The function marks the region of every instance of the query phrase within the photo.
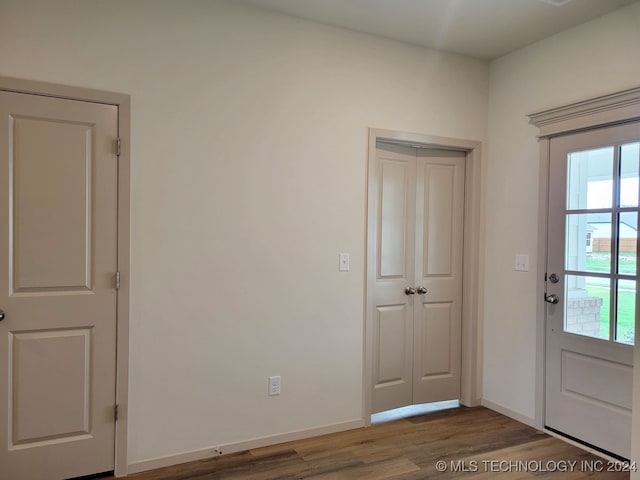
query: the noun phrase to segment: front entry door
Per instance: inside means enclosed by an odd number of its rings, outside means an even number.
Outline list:
[[[4,317],[0,323],[0,478],[16,480],[42,480],[67,478],[113,470],[115,437],[116,293],[114,278],[117,264],[117,160],[115,147],[118,127],[116,106],[0,91],[0,304]]]
[[[378,142],[369,193],[370,224],[368,249],[376,254],[368,266],[368,311],[374,331],[372,413],[408,405],[454,399],[460,397],[461,343],[462,266],[465,152],[410,147]]]
[[[624,458],[630,458],[633,346],[635,337],[638,209],[639,203],[640,125],[636,123],[552,138],[550,144],[547,265],[546,382],[545,424],[549,428]]]

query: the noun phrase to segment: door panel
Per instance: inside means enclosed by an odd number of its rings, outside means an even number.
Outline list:
[[[443,276],[453,277],[455,268],[456,258],[459,253],[456,247],[458,242],[452,242],[457,233],[454,223],[460,219],[453,216],[459,206],[454,204],[455,194],[460,193],[456,189],[456,164],[447,165],[430,163],[425,162],[419,170],[417,175],[423,176],[424,188],[418,191],[418,202],[423,196],[425,204],[423,220],[423,236],[424,244],[423,267],[424,277]]]
[[[413,304],[405,293],[405,288],[413,283],[413,257],[415,224],[412,220],[415,215],[415,184],[411,181],[415,170],[415,153],[408,147],[390,145],[377,150],[375,199],[376,211],[376,231],[374,246],[377,262],[373,284],[375,338],[374,343],[374,380],[372,406],[374,412],[387,410],[410,404],[412,400],[413,350]]]
[[[562,384],[561,389],[563,393],[576,395],[585,400],[606,408],[617,407],[630,412],[632,405],[632,399],[631,392],[628,386],[632,380],[632,370],[630,366],[610,361],[600,358],[596,358],[579,353],[562,350]],[[601,379],[598,383],[593,382],[593,377]]]
[[[416,284],[425,288],[427,293],[416,295],[415,301],[423,308],[416,307],[416,319],[414,327],[414,362],[417,367],[414,372],[414,403],[424,403],[460,398],[461,346],[462,258],[463,244],[465,153],[456,151],[420,149],[417,154],[416,244],[424,247],[416,249]]]
[[[394,408],[398,404],[411,404],[412,392],[411,364],[412,360],[412,323],[407,311],[408,305],[399,305],[381,306],[377,307],[377,316],[375,337],[376,353],[374,368],[375,407],[377,412]]]
[[[13,207],[10,211],[10,227],[13,233],[13,241],[10,245],[10,267],[13,272],[13,292],[41,291],[75,288],[87,289],[90,276],[90,253],[89,249],[91,214],[91,125],[72,123],[66,121],[29,118],[14,116],[9,125],[9,134],[13,141],[13,154],[10,158],[10,183],[13,187]],[[64,186],[63,188],[49,188],[53,185]],[[34,137],[40,141],[33,142]]]
[[[368,266],[375,276],[369,276],[369,299],[368,310],[373,317],[370,324],[374,327],[373,351],[374,364],[372,402],[372,411],[376,412],[413,404],[460,398],[461,334],[462,237],[464,194],[464,152],[416,148],[379,142],[376,151],[375,180],[370,186],[370,221],[375,227],[369,234],[369,248],[376,252],[374,265]],[[428,293],[418,293],[417,286],[426,287]]]
[[[635,123],[553,138],[550,143],[547,267],[547,296],[557,296],[558,303],[547,305],[546,348],[546,389],[545,422],[548,427],[625,458],[630,457],[630,440],[633,340],[635,333],[635,278],[637,267],[638,141],[640,137],[640,126]]]
[[[0,272],[8,272],[0,277],[0,307],[7,314],[0,326],[0,477],[18,480],[66,478],[113,470],[115,437],[116,293],[114,281],[117,259],[117,161],[114,148],[117,135],[117,106],[0,91],[0,184],[4,193],[0,198],[0,252]]]
[[[421,342],[417,350],[421,353],[418,363],[418,374],[420,379],[425,379],[436,376],[447,375],[451,375],[451,360],[450,349],[453,319],[451,304],[447,303],[441,304],[427,303],[422,305],[423,313],[420,317],[422,324],[420,329],[423,335],[417,340]]]
[[[405,278],[407,262],[406,253],[407,241],[406,237],[408,228],[408,197],[411,193],[408,185],[411,163],[401,158],[393,159],[380,159],[380,220],[379,263],[380,267],[379,278]]]
[[[75,330],[58,330],[20,333],[10,334],[10,354],[11,358],[9,386],[11,432],[14,446],[54,439],[70,438],[89,434],[89,421],[91,334],[90,329],[77,329]],[[46,364],[41,360],[47,358]]]

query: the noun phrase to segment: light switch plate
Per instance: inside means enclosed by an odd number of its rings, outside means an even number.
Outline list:
[[[515,270],[517,271],[528,272],[529,270],[529,256],[526,254],[516,254],[515,259]]]
[[[349,272],[350,268],[350,257],[349,253],[340,253],[339,256],[339,271],[342,272]]]

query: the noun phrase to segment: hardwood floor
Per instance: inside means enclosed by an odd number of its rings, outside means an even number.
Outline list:
[[[365,428],[297,441],[165,468],[129,476],[130,480],[259,480],[282,479],[345,480],[359,479],[376,480],[404,480],[461,478],[510,480],[515,479],[629,479],[629,472],[606,472],[616,466],[596,456],[483,407],[471,408],[460,407],[380,424]]]

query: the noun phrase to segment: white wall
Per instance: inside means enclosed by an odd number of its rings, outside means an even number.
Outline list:
[[[528,123],[526,114],[640,85],[640,58],[637,53],[640,42],[640,2],[624,9],[542,41],[492,62],[490,68],[490,83],[488,161],[486,172],[486,209],[484,325],[484,362],[483,395],[485,399],[532,421],[535,414],[536,308],[538,301],[536,286],[544,272],[536,271],[538,231],[538,187],[539,147],[536,139],[537,129]],[[515,253],[529,253],[532,268],[529,273],[514,272],[514,257]]]
[[[124,92],[132,95],[132,220],[131,345],[129,461],[133,462],[362,418],[363,324],[367,138],[368,126],[485,141],[488,64],[264,12],[229,2],[209,0],[55,0],[0,0],[0,75]],[[501,355],[514,354],[519,371],[530,369],[530,347],[510,353],[500,344],[495,349]],[[267,398],[267,375],[282,375],[282,396]],[[525,183],[512,189],[525,193],[514,204],[527,206],[536,188]],[[351,252],[351,273],[338,273],[338,252]],[[494,379],[510,361],[493,366],[486,385],[495,398]],[[526,411],[529,405],[505,388],[504,401]],[[494,190],[490,204],[504,213],[503,194]],[[492,331],[506,319],[490,309]],[[496,157],[491,172],[513,158]],[[526,293],[516,289],[513,296],[532,304]],[[535,234],[535,228],[524,218],[517,223]],[[507,327],[522,334],[518,324],[532,319],[524,318]],[[499,240],[511,250],[520,239]],[[535,151],[524,126],[525,147]],[[495,83],[500,83],[500,62],[494,68]],[[489,253],[503,258],[495,243]],[[521,240],[528,249],[535,236]],[[494,215],[491,222],[500,227],[500,216]]]

